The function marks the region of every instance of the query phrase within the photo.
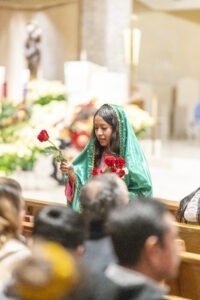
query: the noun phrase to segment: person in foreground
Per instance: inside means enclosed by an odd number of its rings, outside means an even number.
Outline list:
[[[139,196],[152,196],[152,186],[151,179],[147,163],[133,130],[123,110],[119,106],[111,104],[103,104],[97,111],[94,116],[93,123],[93,129],[91,138],[88,144],[76,159],[70,164],[62,163],[60,167],[62,172],[68,176],[65,192],[68,204],[76,211],[80,211],[80,204],[78,198],[80,189],[88,180],[92,175],[90,174],[104,173],[106,169],[105,159],[108,157],[122,158],[126,163],[127,170],[126,174],[122,172],[118,174],[125,182],[129,191],[130,200]],[[112,169],[111,173],[117,171]]]
[[[197,188],[199,189],[197,189],[185,197],[180,201],[179,207],[177,211],[177,218],[179,222],[194,224],[199,224],[200,226],[200,187]]]
[[[11,179],[6,179],[0,178],[0,271],[0,289],[6,281],[10,279],[10,276],[14,265],[24,258],[30,255],[30,251],[20,240],[19,236],[21,232],[22,228],[22,223],[24,216],[25,212],[24,207],[24,201],[21,194],[21,189],[19,184],[15,180]]]
[[[100,174],[102,175],[92,177],[81,189],[79,198],[82,210],[81,214],[82,214],[85,221],[86,227],[88,230],[88,234],[87,238],[85,242],[85,251],[83,256],[85,264],[90,267],[91,271],[96,272],[103,272],[110,262],[114,262],[117,261],[116,256],[113,249],[111,240],[107,233],[105,228],[108,217],[111,211],[115,208],[122,205],[127,205],[129,200],[127,187],[123,180],[113,173]]]
[[[178,256],[179,248],[177,240],[177,229],[173,223],[174,219],[172,215],[167,210],[165,205],[153,199],[148,199],[142,198],[134,201],[132,204],[120,208],[112,212],[108,224],[108,228],[119,263],[108,266],[105,272],[107,278],[110,283],[107,287],[109,294],[112,286],[113,292],[113,297],[109,299],[121,300],[124,299],[128,300],[132,299],[137,300],[141,299],[150,300],[162,299],[167,291],[159,285],[160,280],[172,278],[177,275],[179,264],[179,260]]]
[[[32,235],[35,243],[38,240],[43,240],[55,242],[62,245],[65,248],[71,251],[71,252],[77,259],[82,255],[84,251],[85,229],[83,220],[81,215],[73,210],[69,207],[56,206],[52,205],[53,206],[46,206],[39,211],[35,217],[33,231]]]

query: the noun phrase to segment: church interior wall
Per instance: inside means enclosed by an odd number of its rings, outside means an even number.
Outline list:
[[[141,30],[142,34],[139,64],[135,69],[134,78],[136,82],[143,82],[151,85],[154,94],[158,100],[158,116],[160,124],[159,137],[166,138],[173,136],[178,137],[184,137],[184,132],[180,134],[178,128],[173,128],[174,124],[179,127],[178,122],[172,122],[173,118],[181,118],[180,124],[184,123],[185,114],[188,108],[191,104],[189,99],[184,100],[184,113],[180,113],[175,109],[176,99],[175,100],[177,82],[181,79],[187,77],[197,79],[199,82],[200,76],[199,60],[200,46],[200,11],[180,11],[172,12],[151,10],[135,1],[134,0],[133,12],[138,16],[137,25]],[[63,5],[39,11],[8,10],[4,8],[0,8],[0,65],[6,66],[6,78],[8,85],[8,98],[15,100],[19,83],[19,73],[21,69],[26,67],[25,56],[24,58],[25,27],[27,23],[33,20],[37,20],[42,30],[42,51],[41,73],[44,78],[51,80],[53,79],[64,80],[64,62],[79,59],[80,52],[81,48],[87,47],[86,38],[88,43],[97,42],[96,49],[98,49],[98,29],[102,27],[98,22],[105,20],[100,18],[96,22],[95,38],[90,41],[84,26],[90,26],[86,21],[81,23],[81,17],[87,17],[86,13],[88,1],[83,1],[81,12],[80,5],[80,1],[76,0]],[[88,53],[93,57],[93,61],[98,63],[100,59],[99,55],[108,55],[96,52],[96,58],[94,53]],[[129,5],[124,16],[128,14],[130,5]],[[123,18],[123,24],[129,24]],[[104,23],[102,31],[107,28]],[[99,31],[99,37],[103,33]],[[115,12],[119,14],[119,9]],[[90,17],[88,22],[92,22]],[[108,51],[107,47],[103,50]]]
[[[173,132],[177,132],[176,128],[171,128],[170,122],[171,118],[171,112],[174,111],[178,118],[185,119],[185,114],[178,114],[172,106],[176,101],[174,98],[177,81],[181,79],[187,77],[200,80],[199,56],[200,50],[200,11],[182,11],[175,12],[153,11],[140,4],[136,3],[134,7],[134,13],[138,15],[137,26],[142,30],[142,36],[139,65],[136,70],[136,80],[146,82],[152,85],[155,94],[158,99],[159,107],[159,117],[163,127],[162,134],[165,137],[169,137]],[[188,105],[190,107],[190,98],[184,104],[186,113]],[[185,121],[182,119],[181,124]],[[183,133],[180,137],[184,137]]]
[[[19,85],[19,74],[22,69],[27,67],[24,54],[24,47],[26,35],[26,25],[28,22],[35,21],[41,27],[42,33],[41,54],[42,52],[41,65],[41,73],[42,77],[52,80],[53,79],[64,80],[64,61],[75,60],[79,57],[79,22],[80,15],[79,0],[60,6],[54,7],[40,11],[12,10],[1,8],[0,13],[0,65],[6,66],[6,80],[8,84],[8,98],[14,100],[18,98],[21,91],[17,91]]]

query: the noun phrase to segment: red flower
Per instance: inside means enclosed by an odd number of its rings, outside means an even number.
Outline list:
[[[38,134],[37,139],[41,142],[46,142],[48,141],[51,145],[51,146],[46,148],[45,151],[46,154],[54,154],[54,156],[57,162],[67,162],[67,161],[62,155],[62,153],[60,149],[50,140],[48,132],[45,130],[40,130],[42,131]]]
[[[125,176],[125,171],[121,169],[117,172],[117,175],[121,178]]]
[[[116,159],[114,156],[106,156],[105,159],[105,164],[110,167],[114,167]]]
[[[124,158],[123,157],[119,157],[117,158],[116,159],[116,163],[115,161],[116,168],[120,168],[121,169],[125,166],[126,162]]]
[[[95,176],[99,174],[99,173],[98,169],[94,168],[93,170],[92,168],[91,175]]]
[[[110,170],[111,173],[116,173],[117,171],[118,170],[114,167],[111,167]]]
[[[123,178],[127,173],[128,175],[128,170],[125,168],[124,167],[126,163],[125,159],[122,157],[115,158],[114,156],[106,156],[104,160],[104,161],[107,166],[104,170],[100,170],[96,168],[92,169],[91,174],[94,176],[105,173],[115,173],[121,178]]]
[[[41,131],[38,135],[37,137],[40,142],[44,142],[49,140],[49,136],[47,131],[45,130],[41,130]]]

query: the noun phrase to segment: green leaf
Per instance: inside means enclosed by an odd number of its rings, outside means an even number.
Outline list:
[[[45,147],[44,152],[47,156],[48,155],[54,154],[57,150],[57,148],[53,146],[50,146],[46,148]]]

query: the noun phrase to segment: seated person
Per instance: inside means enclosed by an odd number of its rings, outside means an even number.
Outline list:
[[[47,206],[41,209],[38,213],[35,218],[33,230],[33,235],[34,241],[37,241],[38,239],[48,241],[55,242],[70,250],[72,254],[78,257],[82,255],[84,251],[84,246],[85,232],[84,223],[80,214],[74,211],[69,207],[55,206]]]
[[[135,200],[131,205],[122,207],[112,212],[108,221],[108,228],[119,263],[109,265],[105,272],[106,277],[110,283],[110,287],[106,286],[110,296],[111,286],[113,290],[113,296],[108,299],[119,300],[159,299],[163,299],[167,290],[159,284],[163,280],[172,278],[177,275],[179,264],[179,260],[178,253],[180,249],[177,240],[177,230],[173,222],[174,218],[168,211],[166,206],[160,202],[149,198],[140,198]]]
[[[15,180],[15,179],[7,177],[0,177],[0,184],[2,184],[6,186],[10,187],[15,190],[15,191],[19,196],[22,199],[23,199],[22,190],[22,188],[18,181]],[[25,236],[22,235],[22,223],[21,221],[20,228],[18,236],[19,239],[22,243],[26,244],[27,240],[26,240]],[[21,219],[23,222],[23,218],[25,214],[25,202],[22,200],[23,207],[22,208],[21,212],[22,216]]]
[[[180,202],[179,207],[177,213],[177,217],[178,221],[187,223],[196,224],[200,224],[200,186],[199,188],[190,194],[183,198]]]
[[[0,293],[0,299],[10,299],[14,300],[21,299],[26,300],[30,299],[44,300],[46,299],[51,300],[71,300],[70,294],[79,288],[78,286],[80,274],[76,261],[70,253],[60,245],[52,242],[45,242],[40,244],[36,244],[33,250],[33,254],[19,263],[14,269],[13,274],[13,279],[8,286],[4,295]]]
[[[115,208],[122,205],[128,204],[129,198],[127,186],[123,180],[113,173],[108,173],[92,177],[80,190],[80,195],[79,200],[81,204],[82,210],[82,214],[85,221],[86,226],[88,230],[88,236],[85,245],[84,261],[86,265],[88,265],[92,271],[98,272],[104,271],[108,264],[116,261],[116,256],[115,256],[110,238],[107,234],[105,229],[105,225],[110,212]]]
[[[0,179],[0,270],[1,268],[0,277],[0,289],[3,285],[3,283],[10,279],[11,272],[15,264],[16,264],[21,260],[30,255],[30,251],[20,240],[19,236],[21,232],[22,228],[22,223],[24,216],[25,211],[24,208],[24,201],[22,197],[19,189],[17,189],[17,185],[13,180],[13,184],[7,183]]]

